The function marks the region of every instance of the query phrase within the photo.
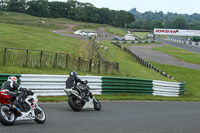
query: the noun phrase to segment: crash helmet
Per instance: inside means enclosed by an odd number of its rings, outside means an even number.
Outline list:
[[[9,81],[17,83],[17,77],[13,76],[9,76],[7,81]]]
[[[71,71],[70,74],[70,76],[74,75],[72,76],[77,76],[77,72],[75,71]]]

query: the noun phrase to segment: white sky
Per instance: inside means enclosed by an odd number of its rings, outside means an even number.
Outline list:
[[[157,11],[162,11],[165,13],[169,12],[185,14],[184,13],[190,14],[196,13],[200,14],[200,0],[76,0],[83,3],[87,2],[92,4],[96,7],[100,8],[104,7],[115,10],[124,10],[128,11],[133,8],[134,8],[138,9],[136,10],[142,13],[146,11],[153,11],[153,12]],[[48,0],[51,1],[61,1],[65,2],[68,0]]]

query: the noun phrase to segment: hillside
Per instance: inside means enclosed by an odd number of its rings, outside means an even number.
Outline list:
[[[93,26],[94,29],[98,29],[100,26],[107,28],[110,32],[114,31],[116,34],[117,29],[110,26],[101,25],[97,24],[74,22],[70,20],[60,19],[55,19],[39,18],[28,15],[27,16],[22,14],[14,13],[1,12],[0,17],[5,21],[1,21],[0,30],[0,38],[2,38],[0,42],[0,47],[6,47],[19,48],[39,50],[55,52],[66,53],[82,56],[88,57],[88,52],[86,46],[90,42],[76,39],[55,34],[56,33],[49,31],[52,29],[48,26],[48,23],[69,23],[73,22],[75,24],[80,27],[82,26],[89,27]],[[120,63],[120,73],[116,76],[130,77],[150,79],[154,79],[169,80],[169,79],[164,77],[153,71],[140,65],[130,57],[127,53],[119,51],[115,47],[111,45],[113,52],[108,54],[110,56],[114,54],[121,54],[121,60],[125,60],[129,62],[135,62],[126,69],[124,69],[127,64],[118,60],[113,60]],[[38,73],[59,74],[63,73],[62,71],[50,70],[51,72],[44,71],[30,68],[30,71],[24,70],[25,73],[34,73],[34,72]],[[13,68],[11,73],[23,73],[23,69],[19,68],[16,68],[16,72]],[[45,21],[46,27],[42,26],[34,25],[41,21]],[[8,71],[6,67],[2,67],[1,72],[5,73]],[[106,46],[108,42],[103,42]],[[117,31],[120,33],[121,28]],[[34,23],[32,27],[31,23]],[[62,27],[58,27],[59,30]],[[24,23],[21,25],[22,21]],[[10,69],[12,68],[7,68]],[[71,70],[66,70],[69,71]]]

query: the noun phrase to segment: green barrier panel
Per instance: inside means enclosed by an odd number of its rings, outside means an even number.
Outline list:
[[[153,92],[151,91],[142,91],[144,92],[138,91],[123,91],[109,90],[105,90],[103,94],[134,94],[147,95],[152,95]]]
[[[138,93],[147,94],[145,93],[152,94],[153,92],[152,86],[153,88],[152,80],[139,79],[133,78],[129,78],[111,77],[102,77],[102,94],[117,94],[121,93],[130,94],[134,94]]]

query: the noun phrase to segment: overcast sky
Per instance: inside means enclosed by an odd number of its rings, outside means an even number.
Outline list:
[[[153,11],[153,12],[157,11],[162,11],[165,13],[169,12],[185,14],[184,13],[190,14],[190,15],[194,13],[200,13],[200,0],[76,0],[83,3],[84,3],[86,2],[91,3],[96,7],[100,8],[104,7],[115,10],[124,10],[128,11],[133,8],[134,8],[138,9],[136,10],[142,13],[146,11]],[[51,1],[62,1],[66,2],[68,0],[48,0]]]

